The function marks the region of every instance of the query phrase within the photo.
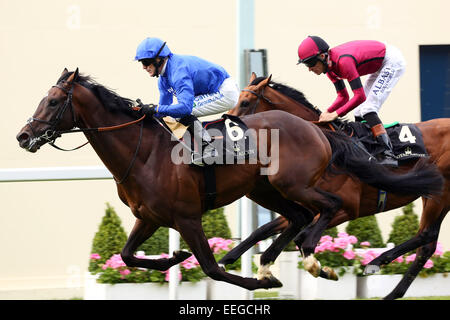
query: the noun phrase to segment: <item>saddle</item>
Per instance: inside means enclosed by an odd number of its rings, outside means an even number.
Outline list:
[[[393,146],[393,150],[396,157],[399,162],[404,162],[428,156],[423,140],[421,132],[416,125],[408,123],[403,123],[396,122],[384,126],[389,136]],[[376,157],[384,151],[385,147],[377,142],[373,137],[371,130],[368,124],[364,122],[347,122],[344,131],[359,143],[363,145],[366,150],[372,155]]]

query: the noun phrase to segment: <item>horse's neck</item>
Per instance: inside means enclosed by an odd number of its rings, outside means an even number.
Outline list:
[[[280,93],[275,90],[271,90],[276,97],[272,100],[274,103],[276,109],[284,111],[290,113],[308,121],[315,121],[319,119],[319,114],[313,110],[306,106],[291,98]]]
[[[149,134],[148,130],[145,128],[140,141],[140,130],[141,122],[122,129],[99,132],[85,132],[86,137],[93,148],[107,168],[119,181],[125,173],[132,160],[132,158],[140,142],[139,159],[147,159],[150,155],[152,148],[148,148],[148,145],[153,145],[156,138]],[[97,99],[83,100],[74,99],[75,105],[75,111],[77,114],[80,128],[94,128],[115,126],[132,121],[133,119],[120,112],[112,113],[106,110],[103,106]]]

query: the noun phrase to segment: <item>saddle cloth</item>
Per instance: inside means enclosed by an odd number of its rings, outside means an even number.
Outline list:
[[[204,127],[209,133],[213,140],[211,144],[216,150],[217,153],[215,157],[218,161],[214,163],[223,164],[228,164],[231,159],[234,164],[234,160],[249,159],[249,157],[256,155],[256,145],[253,143],[256,139],[250,139],[248,128],[246,124],[238,117],[226,114],[223,114],[221,118],[216,120],[202,123]],[[203,151],[205,152],[212,146],[206,146]]]
[[[415,124],[395,123],[384,126],[392,142],[394,154],[396,155],[398,161],[405,161],[428,156],[423,140],[421,132]],[[353,137],[362,143],[369,153],[375,156],[381,153],[385,150],[384,146],[378,143],[374,138],[368,124],[364,122],[350,122],[346,124],[352,128],[354,133]]]
[[[213,147],[216,151],[214,158],[216,164],[235,163],[236,160],[247,159],[252,156],[256,156],[256,145],[251,141],[255,140],[249,138],[247,125],[238,117],[226,114],[224,114],[220,119],[204,122],[202,124],[212,138],[212,142],[208,145],[204,146],[202,152],[210,152]],[[192,130],[170,117],[164,117],[163,119],[166,125],[177,139],[183,141],[192,151],[197,150],[201,144],[194,141],[194,136]]]

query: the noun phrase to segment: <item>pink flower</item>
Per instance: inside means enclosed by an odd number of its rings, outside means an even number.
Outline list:
[[[363,241],[365,242],[361,242],[360,245],[364,247],[370,247],[371,245],[371,243],[367,241]]]
[[[110,267],[114,269],[118,269],[117,268],[126,266],[127,265],[123,262],[121,257],[120,254],[116,254],[111,257],[111,258],[107,260],[105,264],[102,268],[105,270],[106,268]]]
[[[96,260],[101,259],[101,256],[99,254],[95,253],[93,253],[92,255],[91,253],[90,259]]]
[[[379,254],[372,250],[367,250],[362,256],[363,260],[361,262],[362,265],[367,265],[369,263],[379,255]]]
[[[327,235],[323,236],[320,238],[320,243],[326,242],[329,241],[331,242],[333,239],[331,236]]]
[[[349,235],[345,232],[339,232],[338,234],[338,238],[347,238]]]
[[[427,268],[428,269],[433,267],[434,265],[433,261],[430,259],[428,259],[424,266],[424,268]]]
[[[165,281],[168,281],[166,282],[170,281],[170,274],[169,270],[162,272],[165,273]],[[182,279],[182,275],[180,270],[178,273],[178,280],[181,281]]]
[[[221,251],[229,251],[230,249],[230,245],[231,245],[233,241],[229,239],[225,239],[217,237],[213,237],[213,238],[208,239],[208,242],[210,247],[213,251],[213,253],[217,253]]]
[[[416,254],[412,254],[408,256],[405,258],[405,259],[407,263],[409,263],[413,262],[416,258]]]
[[[355,236],[351,235],[347,238],[349,239],[349,243],[353,244],[357,243],[357,238]]]
[[[345,251],[343,255],[344,257],[345,258],[349,260],[350,260],[354,259],[356,255],[353,250],[349,250]]]
[[[120,273],[121,275],[125,276],[131,273],[131,271],[127,269],[123,270],[121,270]]]
[[[395,262],[402,263],[404,260],[403,256],[400,256],[393,261]]]
[[[441,243],[439,242],[437,242],[436,249],[434,253],[434,255],[442,256],[444,253],[443,247]]]

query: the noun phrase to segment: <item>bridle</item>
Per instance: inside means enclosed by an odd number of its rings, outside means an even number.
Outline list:
[[[56,130],[57,125],[59,124],[68,108],[70,107],[73,118],[74,127],[76,126],[77,122],[76,114],[73,107],[72,101],[74,85],[68,90],[58,83],[51,88],[55,87],[63,91],[67,96],[64,104],[58,109],[55,118],[50,120],[45,120],[34,117],[30,117],[26,122],[34,136],[36,141],[44,140],[53,147],[62,151],[73,151],[81,148],[89,143],[89,141],[79,146],[72,149],[64,149],[55,145],[54,143],[56,139],[66,133],[85,132],[100,132],[111,131],[121,129],[137,123],[141,121],[139,139],[133,157],[122,179],[118,180],[114,177],[117,184],[120,184],[124,182],[128,176],[130,171],[133,166],[139,151],[142,139],[144,119],[147,115],[144,115],[139,119],[119,125],[106,127],[90,128],[83,128],[64,130]],[[46,130],[43,134],[37,135],[32,125],[33,120],[34,121],[50,125],[50,129]],[[131,107],[135,110],[139,110],[141,107]]]
[[[252,114],[255,112],[256,108],[259,103],[261,99],[269,103],[270,104],[274,105],[277,104],[273,102],[265,96],[264,97],[264,92],[265,86],[261,91],[261,93],[248,89],[243,89],[240,91],[245,92],[249,92],[256,96],[257,98],[257,99],[250,111],[252,111],[251,112],[247,114]]]
[[[59,147],[54,144],[54,141],[64,133],[64,131],[57,131],[56,126],[58,125],[67,109],[70,108],[73,116],[73,121],[75,125],[76,121],[76,117],[75,113],[73,109],[72,102],[73,86],[68,90],[59,84],[52,86],[58,88],[67,94],[67,98],[62,106],[58,110],[54,119],[50,120],[45,120],[34,117],[30,117],[27,121],[27,124],[32,132],[37,141],[43,139],[52,146],[57,149],[65,151],[70,151],[78,149],[85,145],[85,144],[79,147],[70,150],[66,150]],[[46,130],[43,134],[37,135],[32,125],[33,120],[34,121],[50,125],[50,129]]]

